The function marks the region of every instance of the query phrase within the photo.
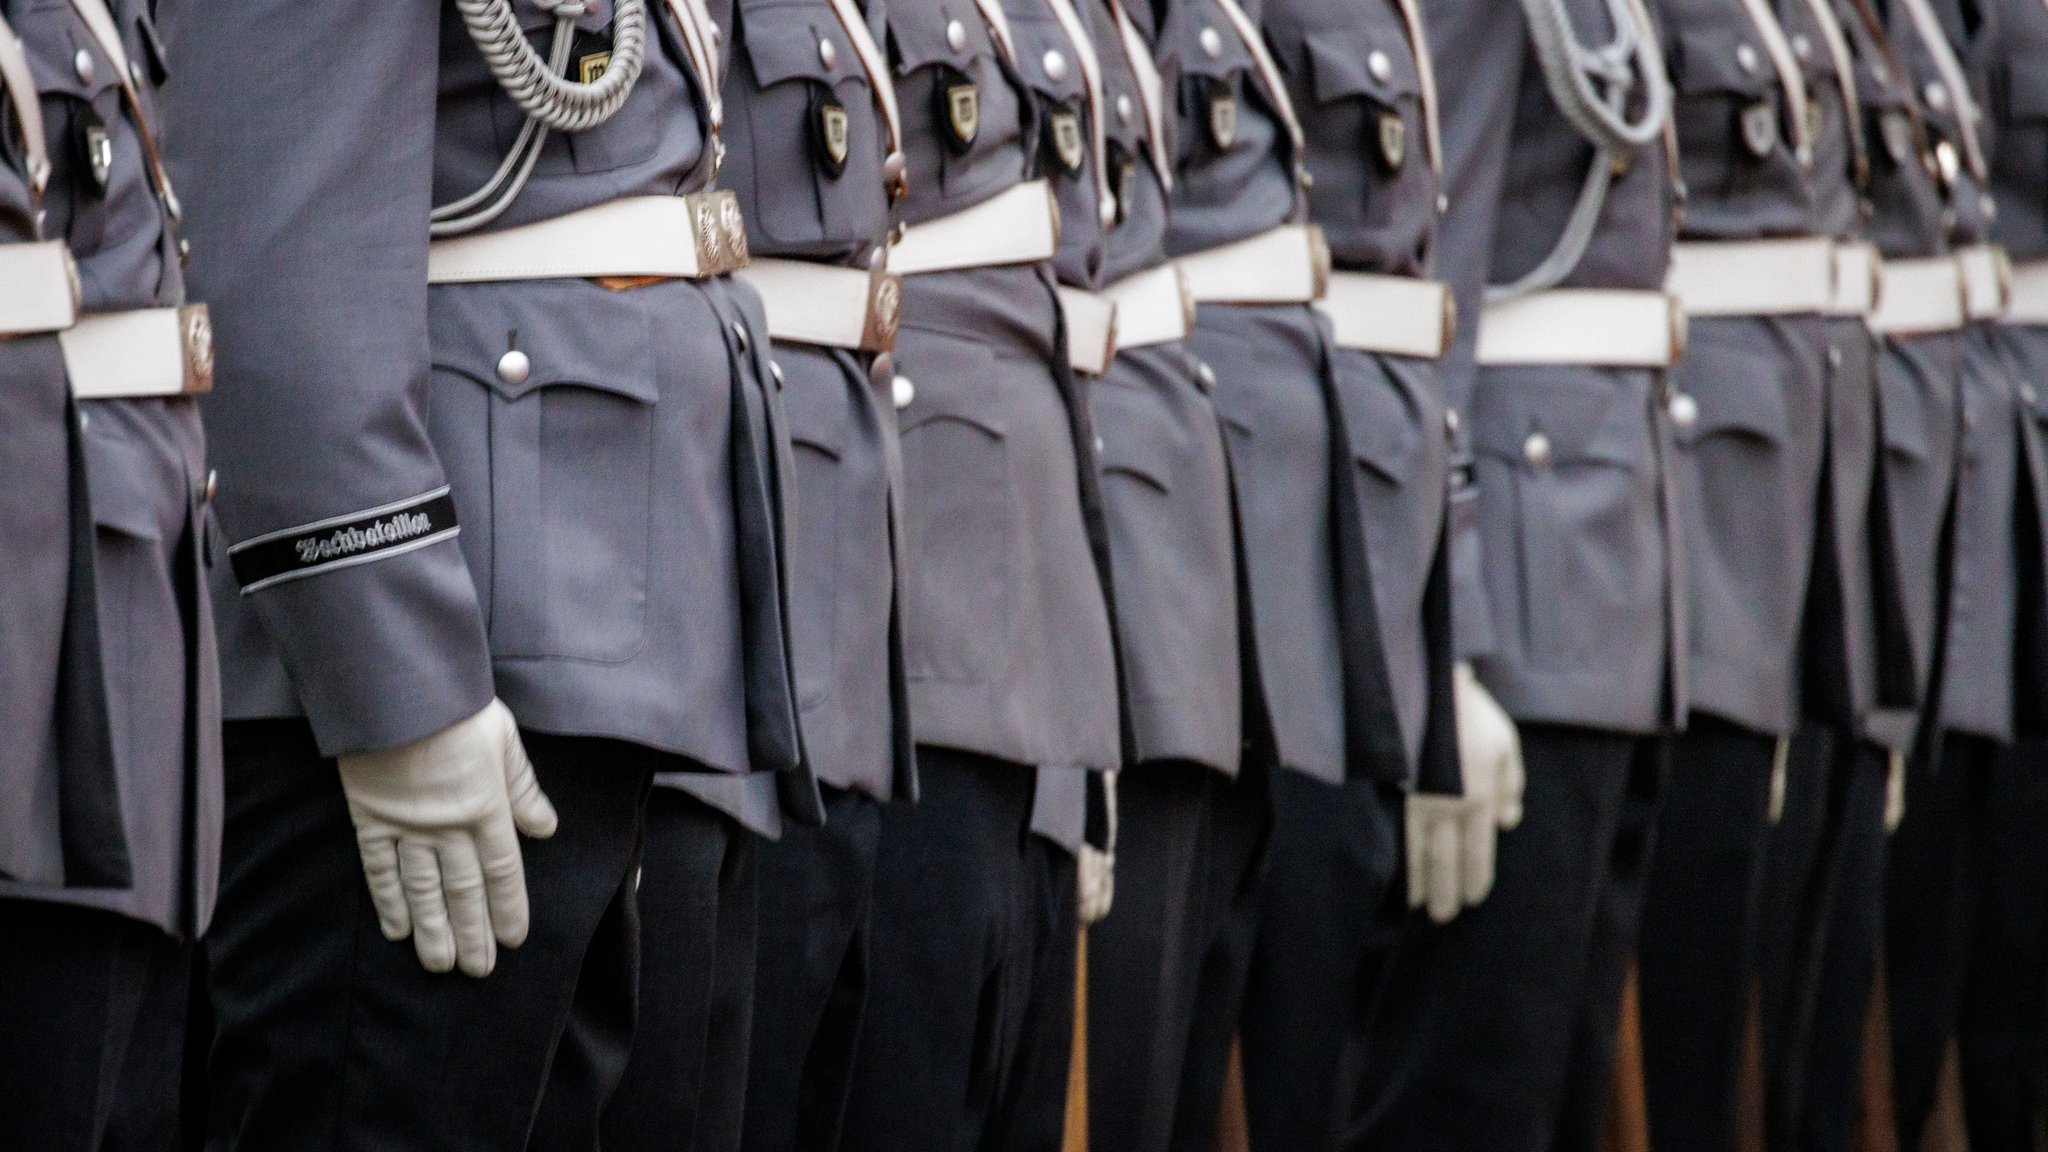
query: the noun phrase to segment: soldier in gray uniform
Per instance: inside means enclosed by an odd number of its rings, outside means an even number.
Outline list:
[[[210,341],[204,307],[185,304],[178,232],[179,198],[160,160],[163,121],[156,98],[167,60],[143,3],[0,3],[0,412],[0,453],[13,477],[0,504],[0,547],[11,575],[0,626],[0,1006],[0,1103],[9,1145],[55,1152],[178,1148],[192,958],[213,913],[221,811],[216,658],[201,569],[210,484],[195,394],[210,384]]]
[[[1635,938],[1670,729],[1687,705],[1687,607],[1675,510],[1671,398],[1664,372],[1676,357],[1684,323],[1663,286],[1678,194],[1666,142],[1670,97],[1657,30],[1640,4],[1578,0],[1524,5],[1455,0],[1429,7],[1429,29],[1441,79],[1447,214],[1439,226],[1440,260],[1468,321],[1446,363],[1447,395],[1476,477],[1476,534],[1453,538],[1458,646],[1519,726],[1528,779],[1521,826],[1503,837],[1492,896],[1448,925],[1410,924],[1390,964],[1346,1135],[1347,1147],[1509,1150],[1598,1147],[1623,977]]]
[[[895,200],[907,187],[900,140],[905,115],[894,92],[879,4],[818,0],[793,6],[741,0],[732,13],[733,64],[724,86],[728,153],[722,182],[741,199],[753,261],[741,275],[763,298],[794,449],[796,496],[791,617],[797,691],[806,751],[823,787],[828,822],[820,830],[791,825],[758,846],[760,924],[742,1146],[750,1150],[832,1152],[838,1145],[868,979],[870,898],[883,804],[916,798],[903,662],[895,410],[888,397],[900,285],[879,268]],[[718,1146],[700,1126],[695,1147]],[[671,1077],[663,1092],[685,1090]]]
[[[859,1038],[843,1147],[862,1150],[986,1147],[1053,1149],[1060,1147],[1073,1016],[1077,851],[1085,835],[1091,774],[1120,766],[1117,681],[1087,384],[1072,372],[1050,262],[1057,247],[1058,202],[1040,171],[1042,111],[1031,77],[1046,70],[1045,28],[1022,28],[997,0],[902,0],[886,8],[909,184],[886,266],[902,276],[903,313],[890,386],[901,430],[909,603],[907,634],[911,723],[918,743],[920,803],[885,809],[875,872],[867,1014]]]
[[[815,783],[800,764],[784,616],[783,507],[791,465],[759,302],[723,275],[745,261],[744,221],[732,196],[710,190],[722,146],[718,15],[691,0],[538,6],[398,4],[341,13],[256,1],[182,5],[174,31],[188,68],[170,91],[183,175],[210,205],[194,222],[195,263],[220,300],[223,386],[208,413],[219,439],[225,548],[213,569],[232,671],[222,909],[208,943],[216,1017],[212,1138],[224,1149],[296,1148],[340,1138],[387,1147],[594,1147],[668,1141],[685,1106],[712,1134],[735,1125],[745,1048],[753,914],[752,827],[819,816]],[[645,1099],[606,1117],[635,1036],[635,977],[668,998],[641,998],[639,1021],[664,1047],[700,1062],[704,1100]],[[640,947],[640,915],[658,926],[660,947]]]

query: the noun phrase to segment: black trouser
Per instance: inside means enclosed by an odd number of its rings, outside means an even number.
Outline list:
[[[818,829],[787,825],[781,840],[759,845],[760,934],[755,976],[757,986],[742,1146],[749,1152],[835,1152],[839,1150],[869,982],[870,912],[883,806],[863,793],[826,788],[827,824]]]
[[[1939,772],[1927,773],[1917,764],[1909,782],[1905,820],[1893,839],[1887,879],[1886,967],[1891,1035],[1895,1118],[1901,1148],[1917,1147],[1930,1117],[1950,1042],[1958,1044],[1971,1148],[1977,1152],[2033,1149],[2038,1139],[2048,1033],[2048,971],[2043,949],[2048,942],[2048,769],[2036,749],[2001,750],[1985,738],[1946,733]]]
[[[1197,1023],[1197,1002],[1204,964],[1246,882],[1248,837],[1237,832],[1229,802],[1245,786],[1197,764],[1167,762],[1145,764],[1122,774],[1119,785],[1120,830],[1114,907],[1109,917],[1088,930],[1090,1148],[1123,1152],[1163,1152],[1170,1147]],[[1220,1043],[1230,1043],[1226,1026]]]
[[[637,1023],[625,1072],[601,1117],[578,1115],[563,1136],[599,1127],[605,1152],[738,1152],[744,1111],[756,965],[756,836],[731,819],[683,792],[657,786],[648,805],[646,842],[638,885],[640,932]]]
[[[0,1145],[40,1152],[174,1152],[182,1146],[182,1100],[187,1073],[185,1039],[192,947],[156,928],[113,913],[53,903],[0,899]]]
[[[633,1033],[639,921],[633,898],[651,772],[675,759],[613,741],[525,735],[526,748],[561,821],[551,840],[521,840],[531,911],[529,939],[518,949],[500,949],[495,971],[484,980],[423,970],[410,940],[386,941],[371,905],[337,770],[319,754],[303,721],[249,721],[226,726],[226,811],[220,900],[207,946],[215,1024],[210,1144],[219,1152],[447,1150],[451,1152],[588,1151],[598,1141],[595,1120],[623,1073]]]
[[[1657,1152],[1729,1152],[1735,1147],[1737,1098],[1746,1022],[1757,964],[1761,926],[1759,899],[1769,833],[1769,793],[1778,740],[1711,716],[1697,716],[1673,743],[1672,766],[1659,816],[1638,952],[1641,1038],[1650,1135]]]
[[[955,750],[926,747],[920,750],[921,802],[890,806],[884,811],[875,872],[867,1011],[857,1047],[843,1146],[855,1152],[1058,1152],[1062,1144],[1072,1034],[1077,923],[1074,859],[1066,850],[1029,832],[1036,771],[1027,766]]]
[[[1365,1075],[1347,1146],[1377,1152],[1576,1152],[1598,1148],[1613,1064],[1622,986],[1636,940],[1668,750],[1666,739],[1530,723],[1520,728],[1528,781],[1522,825],[1500,838],[1497,882],[1489,899],[1443,926],[1412,918],[1392,959],[1364,1059]]]
[[[1884,815],[1888,754],[1864,742],[1843,740],[1821,728],[1805,727],[1795,737],[1789,759],[1785,814],[1772,834],[1767,876],[1763,957],[1760,972],[1767,1145],[1773,1148],[1824,1151],[1846,1149],[1854,1128],[1857,1086],[1883,913]]]

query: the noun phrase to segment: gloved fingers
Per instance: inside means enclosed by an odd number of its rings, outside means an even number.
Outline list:
[[[439,862],[434,844],[428,839],[409,837],[401,840],[398,849],[402,881],[412,923],[415,948],[422,965],[430,972],[441,973],[450,971],[456,963],[456,948],[449,921]]]
[[[1428,894],[1426,863],[1429,822],[1421,812],[1422,799],[1412,796],[1408,801],[1406,812],[1404,841],[1405,845],[1408,904],[1411,909],[1424,908]]]
[[[401,876],[396,844],[390,834],[380,831],[358,833],[358,843],[366,882],[383,936],[394,942],[405,938],[413,929]]]
[[[529,934],[530,916],[527,889],[524,878],[523,856],[512,821],[499,817],[485,822],[477,831],[476,847],[481,867],[490,925],[497,942],[509,948],[519,947]]]
[[[1526,770],[1518,738],[1510,725],[1510,743],[1500,765],[1495,810],[1497,827],[1502,830],[1511,830],[1518,827],[1523,817],[1523,802],[1526,785]]]
[[[1462,907],[1460,882],[1458,873],[1462,860],[1459,823],[1454,819],[1440,819],[1433,822],[1429,830],[1426,867],[1428,871],[1428,914],[1434,922],[1441,924],[1451,921]]]
[[[546,839],[552,836],[558,827],[558,814],[542,789],[515,727],[510,727],[507,732],[504,758],[507,790],[514,820],[521,832],[532,838]]]
[[[437,855],[453,938],[457,965],[467,975],[479,978],[488,975],[495,966],[496,946],[485,890],[485,879],[476,842],[469,836],[457,834],[442,838]]]
[[[1463,820],[1461,875],[1463,886],[1461,894],[1463,904],[1468,907],[1478,905],[1489,895],[1495,879],[1495,859],[1498,819],[1486,805],[1474,804]]]

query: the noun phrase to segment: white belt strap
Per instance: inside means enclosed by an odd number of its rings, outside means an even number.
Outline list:
[[[1926,0],[1901,0],[1912,20],[1917,34],[1934,65],[1943,87],[1947,88],[1955,111],[1966,162],[1974,178],[1981,184],[1988,178],[1988,166],[1980,134],[1981,113],[1976,103],[1965,73],[1939,19]]]
[[[888,58],[874,38],[864,16],[853,0],[829,0],[869,80],[875,102],[883,118],[892,167],[899,167],[902,162],[902,121]],[[893,183],[901,180],[900,171],[891,177]]]
[[[2048,326],[2048,260],[2027,262],[2013,265],[2011,269],[2010,299],[2003,321],[2010,324],[2032,326]]]
[[[1858,174],[1867,174],[1869,170],[1865,136],[1860,129],[1862,109],[1855,72],[1855,59],[1843,28],[1832,7],[1832,0],[1807,0],[1807,4],[1835,65],[1838,86],[1849,127],[1846,132]]]
[[[1305,136],[1284,77],[1273,58],[1258,27],[1243,10],[1237,0],[1215,0],[1253,58],[1262,87],[1276,114],[1282,122],[1292,144],[1292,155],[1298,159],[1304,154]]]
[[[1153,58],[1151,47],[1125,10],[1123,0],[1108,0],[1118,26],[1119,38],[1136,82],[1140,101],[1147,119],[1150,145],[1154,166],[1165,189],[1171,192],[1173,164],[1167,150],[1164,81]]]
[[[74,326],[58,334],[73,396],[82,400],[177,396],[210,391],[213,367],[212,334],[205,304],[83,315]]]
[[[908,227],[899,241],[889,249],[888,270],[902,276],[967,268],[1035,262],[1052,258],[1058,247],[1058,207],[1049,184],[1044,179],[1018,184],[982,203],[938,219]]]
[[[181,209],[167,170],[158,151],[156,137],[135,86],[137,75],[131,64],[117,24],[103,0],[71,0],[71,4],[97,45],[113,64],[119,86],[134,123],[150,176],[171,219],[175,222],[181,216]]]
[[[1427,139],[1428,157],[1434,174],[1441,178],[1441,135],[1438,93],[1431,50],[1420,10],[1420,0],[1398,0],[1400,10],[1407,28],[1413,58],[1416,65]]]
[[[1307,303],[1322,297],[1327,289],[1330,272],[1330,254],[1319,228],[1313,225],[1283,225],[1258,235],[1179,258],[1193,300],[1204,303],[1255,304]]]
[[[1477,360],[1482,365],[1581,365],[1615,367],[1666,368],[1676,362],[1685,344],[1685,315],[1671,295],[1659,291],[1591,289],[1549,289],[1486,304],[1478,329]]]
[[[67,246],[61,241],[0,244],[0,339],[54,331],[69,327],[77,321],[80,289],[76,268]]]
[[[647,276],[698,279],[732,271],[748,263],[744,223],[734,194],[722,191],[679,196],[627,197],[528,225],[432,242],[428,256],[428,281],[436,284],[543,279]]]
[[[1062,286],[1058,292],[1066,324],[1070,366],[1079,371],[1099,376],[1119,352],[1184,339],[1192,326],[1193,305],[1179,267],[1170,263],[1125,278],[1097,293]]]
[[[1666,284],[1690,316],[1759,316],[1825,313],[1833,299],[1836,273],[1834,242],[1824,237],[1795,238],[1739,241],[1685,241],[1675,245]]]
[[[899,279],[889,273],[784,259],[760,259],[735,275],[753,287],[763,300],[770,334],[774,340],[872,352],[892,351],[900,319],[901,296]]]
[[[1327,295],[1315,305],[1331,321],[1337,346],[1367,352],[1433,359],[1443,356],[1455,331],[1456,304],[1447,284],[1420,278],[1336,271],[1330,277]]]
[[[1835,245],[1835,290],[1827,311],[1828,316],[1863,317],[1870,315],[1877,305],[1883,261],[1875,246],[1864,242],[1843,242]]]
[[[1769,0],[1741,0],[1763,44],[1779,78],[1785,99],[1795,152],[1802,163],[1810,163],[1813,152],[1808,115],[1808,95],[1802,70]]]
[[[722,75],[719,40],[715,25],[703,0],[668,0],[668,7],[676,22],[701,90],[707,118],[715,138],[723,126]]]
[[[39,200],[46,190],[51,170],[40,107],[40,98],[29,67],[24,46],[0,14],[0,92],[4,92],[18,122],[27,154],[26,172],[32,192]]]
[[[1082,75],[1088,108],[1090,143],[1096,200],[1101,219],[1107,224],[1117,218],[1115,199],[1109,184],[1107,146],[1104,119],[1106,109],[1103,91],[1101,62],[1087,28],[1070,0],[1045,0],[1072,45]]]
[[[1997,245],[1981,244],[1960,249],[1955,255],[1961,277],[1965,314],[1972,321],[1997,320],[2005,314],[2009,303],[2011,280],[2011,265],[2004,249]]]
[[[974,0],[983,17],[1001,54],[1014,70],[1020,67],[1013,36],[1007,15],[1002,6],[1002,0]]]
[[[1881,335],[1908,336],[1950,331],[1961,328],[1965,321],[1960,268],[1953,256],[1885,261],[1878,306],[1867,321],[1871,331]]]

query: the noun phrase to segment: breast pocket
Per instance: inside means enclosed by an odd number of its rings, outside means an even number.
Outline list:
[[[1754,31],[1731,26],[1692,29],[1681,33],[1672,60],[1673,82],[1681,100],[1676,121],[1687,182],[1695,188],[1727,190],[1779,151],[1783,136],[1780,102],[1782,94],[1771,59]]]
[[[999,402],[1003,366],[991,352],[976,343],[918,332],[899,348],[900,364],[915,376],[916,400],[900,413],[910,579],[909,668],[916,679],[979,684],[995,677],[1009,645],[1010,561],[1018,526],[1009,483],[1005,424]]]
[[[998,57],[992,34],[972,0],[945,0],[934,14],[905,13],[892,19],[890,29],[896,52],[899,97],[905,118],[926,117],[930,132],[909,134],[940,142],[933,156],[919,156],[911,176],[914,183],[929,179],[925,162],[936,166],[942,199],[970,203],[1017,180],[1021,173],[1017,148],[1029,114]]]
[[[749,170],[737,177],[752,182],[748,216],[769,240],[783,246],[874,241],[887,226],[880,168],[883,147],[870,84],[850,40],[829,7],[823,4],[744,5],[738,22],[751,86],[728,112],[728,129],[745,133],[734,141],[735,166]],[[727,89],[746,82],[737,76]]]
[[[1019,68],[1037,106],[1039,169],[1058,174],[1066,180],[1080,180],[1090,163],[1091,127],[1088,120],[1085,82],[1073,48],[1060,25],[1051,18],[1013,19],[1012,30],[1019,58]]]
[[[492,650],[501,657],[555,657],[620,662],[637,654],[645,633],[657,386],[651,316],[632,294],[613,294],[581,281],[437,288],[432,308],[434,368],[431,430],[464,525],[463,547],[489,606]]]
[[[39,90],[52,167],[46,234],[65,237],[78,254],[98,252],[107,235],[110,207],[123,196],[123,185],[144,180],[139,143],[129,128],[118,84],[119,72],[61,0],[45,2],[19,28]]]
[[[1311,150],[1327,157],[1319,167],[1341,181],[1357,181],[1355,194],[1339,198],[1318,196],[1317,211],[1339,214],[1325,225],[1342,229],[1387,227],[1396,204],[1432,204],[1419,80],[1404,33],[1389,20],[1303,31],[1299,47],[1281,46],[1298,60],[1316,104],[1305,125]]]

